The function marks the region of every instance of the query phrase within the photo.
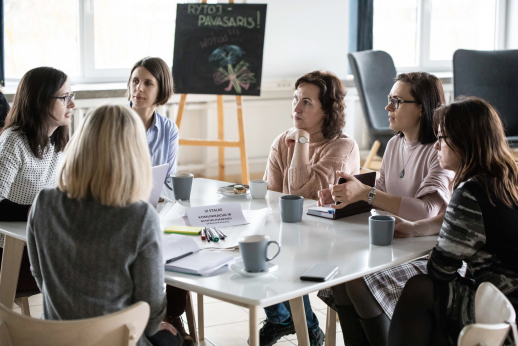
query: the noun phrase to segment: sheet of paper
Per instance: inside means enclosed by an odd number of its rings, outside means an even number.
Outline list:
[[[248,222],[244,217],[240,203],[230,203],[226,204],[222,204],[188,208],[185,212],[191,226],[222,227],[226,227],[247,224]]]
[[[175,234],[162,234],[162,249],[163,259],[164,263],[169,259],[177,257],[185,254],[190,252],[194,253],[199,251],[199,247],[194,239],[194,237]]]

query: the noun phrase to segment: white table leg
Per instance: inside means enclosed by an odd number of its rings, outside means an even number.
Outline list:
[[[197,294],[198,308],[198,329],[199,341],[203,341],[204,339],[204,312],[203,295],[199,294]]]
[[[4,245],[2,260],[2,264],[0,272],[0,303],[10,309],[14,308],[13,307],[18,281],[22,258],[25,242],[6,235]]]
[[[192,298],[192,294],[189,290],[188,294],[187,299],[186,313],[189,331],[190,336],[193,338],[194,342],[198,342],[198,337],[196,327],[196,321],[194,313],[194,308]]]
[[[337,313],[332,309],[328,306],[327,310],[327,314],[325,342],[326,346],[335,346],[336,344],[336,326],[337,322],[336,319]]]
[[[303,297],[300,297],[289,300],[291,310],[292,318],[294,322],[298,343],[299,346],[310,346],[309,340],[309,336],[306,319],[304,307]]]
[[[258,318],[258,310],[257,312],[258,307],[256,306],[249,306],[249,330],[250,334],[249,339],[249,346],[259,346],[259,339]]]

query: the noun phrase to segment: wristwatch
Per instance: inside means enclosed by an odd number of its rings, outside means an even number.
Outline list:
[[[368,195],[368,204],[372,206],[373,200],[376,194],[376,190],[375,187],[372,187]]]
[[[296,141],[302,144],[309,143],[308,137],[307,139],[305,136],[302,136]]]

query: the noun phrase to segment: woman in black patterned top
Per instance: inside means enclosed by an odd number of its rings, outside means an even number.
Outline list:
[[[481,282],[491,282],[508,297],[516,310],[518,306],[518,226],[518,166],[509,149],[501,121],[496,111],[486,102],[478,98],[467,98],[440,109],[435,113],[435,121],[439,134],[439,140],[436,145],[442,167],[456,172],[454,183],[455,190],[446,212],[437,244],[430,256],[427,268],[429,274],[416,276],[409,280],[396,307],[390,328],[388,345],[457,345],[458,335],[465,325],[475,323],[475,293]],[[417,223],[403,222],[408,230],[419,232],[422,228],[433,227],[436,220],[430,219]],[[464,260],[467,264],[467,272],[464,278],[457,273]]]
[[[47,187],[55,187],[57,183],[57,174],[64,149],[69,139],[69,132],[68,127],[75,105],[73,101],[74,97],[67,75],[62,71],[49,67],[40,67],[28,71],[21,80],[15,95],[12,109],[8,113],[4,126],[0,132],[0,221],[26,221],[28,213],[35,198],[39,191]],[[30,265],[26,249],[23,256],[18,285],[18,291],[32,291],[38,289],[29,269]],[[3,250],[4,236],[0,234],[0,266]]]

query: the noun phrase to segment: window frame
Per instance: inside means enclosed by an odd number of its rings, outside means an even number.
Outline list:
[[[452,60],[430,60],[430,41],[431,19],[431,0],[417,0],[416,46],[416,65],[412,66],[396,66],[397,72],[409,72],[419,70],[430,72],[452,72]],[[495,21],[495,42],[494,49],[505,49],[506,14],[507,0],[496,0]]]

